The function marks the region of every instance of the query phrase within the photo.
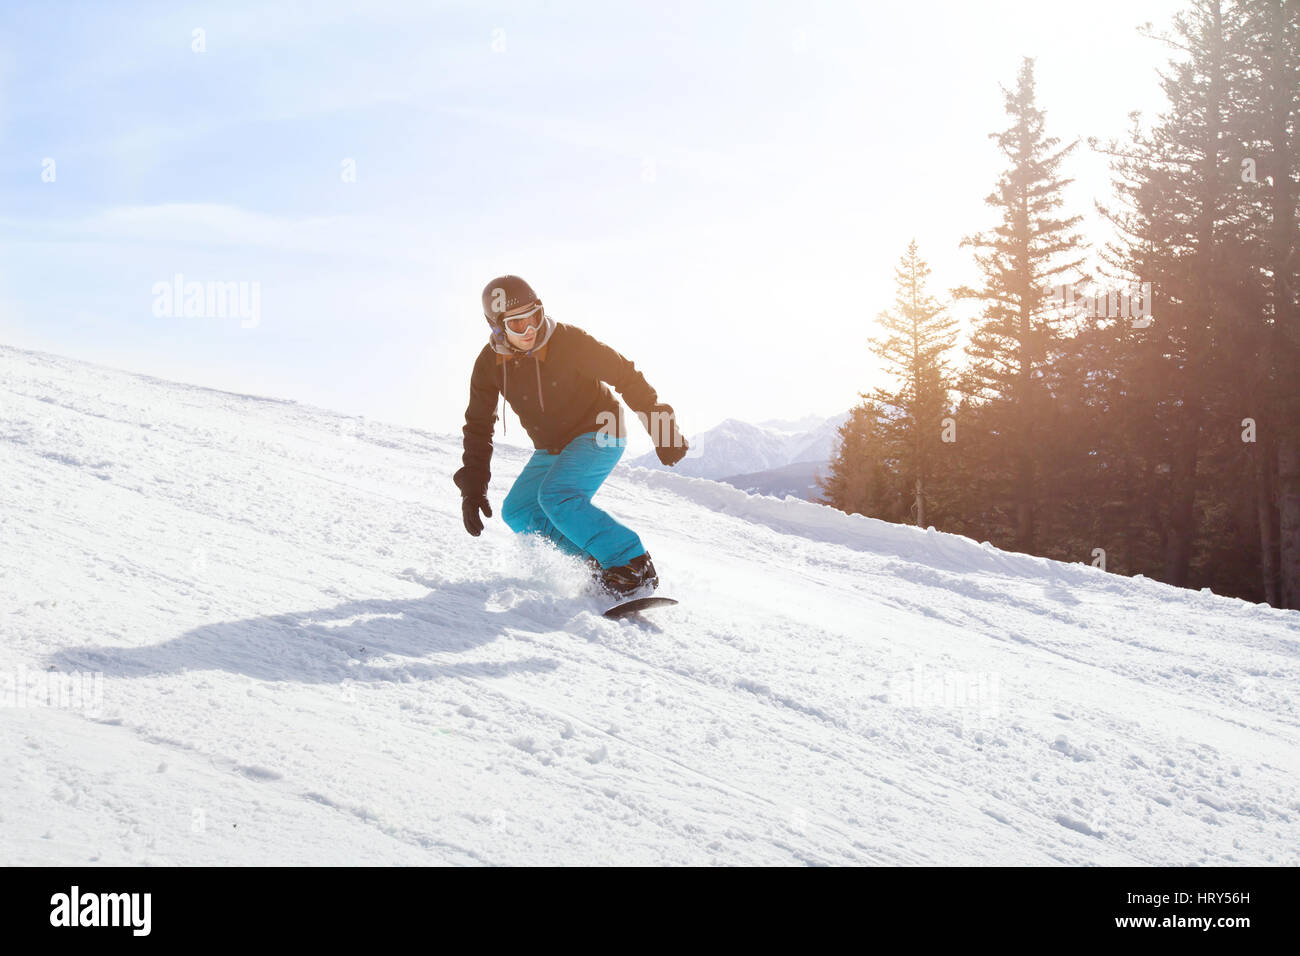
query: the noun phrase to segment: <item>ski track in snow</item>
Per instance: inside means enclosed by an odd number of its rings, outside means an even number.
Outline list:
[[[623,623],[599,616],[607,602],[583,592],[584,568],[539,540],[513,536],[496,517],[479,540],[465,535],[451,474],[460,463],[460,436],[424,433],[294,404],[171,383],[0,346],[0,693],[0,864],[904,864],[1298,864],[1300,836],[1299,614],[1003,551],[962,538],[850,516],[807,502],[756,497],[712,481],[622,465],[597,500],[641,533],[677,606]],[[41,687],[102,673],[96,698],[56,707],[37,699]],[[496,509],[530,452],[498,445],[490,497]]]

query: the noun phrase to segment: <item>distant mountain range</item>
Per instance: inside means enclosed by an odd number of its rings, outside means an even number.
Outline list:
[[[687,437],[691,440],[688,455],[672,470],[688,476],[720,480],[751,492],[782,497],[788,494],[814,501],[820,496],[815,484],[815,472],[824,472],[834,452],[838,428],[848,417],[848,411],[829,418],[810,416],[795,420],[767,420],[756,424],[729,418],[710,430]],[[626,463],[635,466],[664,469],[651,451]]]
[[[829,462],[821,462],[799,462],[777,468],[749,474],[730,476],[719,480],[750,493],[783,498],[788,495],[811,501],[821,501],[822,491],[817,485],[817,477],[827,474]]]

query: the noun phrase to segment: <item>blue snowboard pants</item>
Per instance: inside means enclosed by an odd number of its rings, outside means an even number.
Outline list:
[[[556,455],[542,449],[536,450],[504,499],[501,515],[506,524],[516,533],[541,533],[551,540],[562,550],[573,555],[594,557],[602,568],[622,566],[646,551],[637,534],[591,503],[591,499],[623,455],[627,439],[598,438],[599,432],[594,431],[577,435]]]

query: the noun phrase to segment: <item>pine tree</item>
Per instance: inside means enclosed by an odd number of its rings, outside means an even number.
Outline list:
[[[956,323],[927,292],[926,285],[932,270],[918,254],[917,243],[912,239],[895,270],[896,294],[894,309],[881,312],[878,320],[888,334],[871,340],[872,348],[900,385],[895,391],[879,387],[873,395],[877,404],[894,410],[886,433],[903,487],[913,489],[915,523],[923,528],[927,522],[927,498],[935,496],[934,475],[941,462],[941,421],[948,412],[951,375],[945,356],[955,345]]]
[[[1130,114],[1131,126],[1123,145],[1093,146],[1110,156],[1114,201],[1095,205],[1116,232],[1100,251],[1101,272],[1110,287],[1124,289],[1155,314],[1084,318],[1074,350],[1081,364],[1075,374],[1089,377],[1087,404],[1097,420],[1096,445],[1100,468],[1089,479],[1095,493],[1091,506],[1096,523],[1095,540],[1117,558],[1110,563],[1111,570],[1163,577],[1169,540],[1169,500],[1172,496],[1172,467],[1181,403],[1172,395],[1170,365],[1178,351],[1169,334],[1176,324],[1177,296],[1171,295],[1182,245],[1170,239],[1183,215],[1173,194],[1161,148],[1136,112]]]
[[[902,511],[897,479],[897,464],[891,457],[887,420],[881,409],[863,394],[862,401],[850,411],[850,417],[839,427],[837,447],[826,475],[819,477],[817,483],[826,502],[847,513],[864,515],[891,521],[899,521]]]
[[[1168,361],[1165,379],[1170,383],[1169,396],[1174,406],[1168,528],[1164,579],[1177,586],[1188,586],[1196,532],[1198,467],[1204,430],[1214,418],[1212,380],[1216,339],[1222,340],[1224,299],[1222,282],[1216,280],[1222,264],[1222,226],[1227,214],[1226,183],[1230,153],[1223,122],[1229,106],[1228,55],[1225,41],[1224,4],[1219,0],[1194,0],[1188,13],[1176,16],[1174,46],[1188,55],[1162,77],[1170,108],[1154,131],[1168,211],[1161,221],[1166,230],[1164,240],[1174,255],[1165,279],[1168,318],[1161,326]]]
[[[1042,382],[1055,345],[1051,286],[1062,285],[1066,273],[1078,274],[1084,258],[1076,254],[1082,243],[1074,228],[1083,217],[1058,218],[1063,190],[1072,180],[1057,176],[1064,158],[1077,146],[1077,141],[1059,149],[1059,138],[1045,136],[1043,112],[1035,107],[1033,59],[1024,58],[1014,91],[1005,91],[1005,108],[1012,121],[1004,131],[990,135],[1009,164],[986,202],[1000,211],[1002,219],[991,232],[968,237],[961,245],[974,247],[983,282],[981,289],[956,289],[956,295],[984,302],[983,316],[967,350],[972,363],[963,379],[963,389],[975,399],[990,403],[983,413],[1001,450],[993,459],[1011,462],[1010,491],[1014,513],[1014,546],[1028,553],[1034,551],[1039,433],[1051,399]]]
[[[1300,4],[1292,0],[1241,0],[1234,46],[1243,93],[1240,105],[1228,118],[1232,134],[1240,147],[1241,182],[1233,186],[1248,211],[1234,221],[1244,232],[1241,245],[1255,255],[1243,256],[1241,272],[1249,276],[1243,291],[1254,290],[1259,297],[1249,302],[1254,363],[1247,376],[1260,433],[1253,449],[1256,506],[1261,555],[1260,570],[1267,601],[1279,607],[1300,608],[1300,397],[1291,378],[1300,363]]]

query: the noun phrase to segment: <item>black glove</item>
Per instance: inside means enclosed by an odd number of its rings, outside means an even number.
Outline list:
[[[688,443],[676,427],[675,414],[671,406],[664,404],[656,404],[652,410],[650,433],[655,445],[656,454],[663,465],[671,467],[683,459],[688,451]]]
[[[469,534],[476,537],[480,535],[484,527],[483,522],[479,515],[480,510],[486,517],[491,518],[493,513],[487,498],[482,495],[472,495],[462,498],[462,509],[464,525]]]
[[[656,453],[661,463],[667,466],[673,466],[685,457],[689,447],[685,438],[679,435],[679,445],[671,446],[660,446],[656,448]]]

